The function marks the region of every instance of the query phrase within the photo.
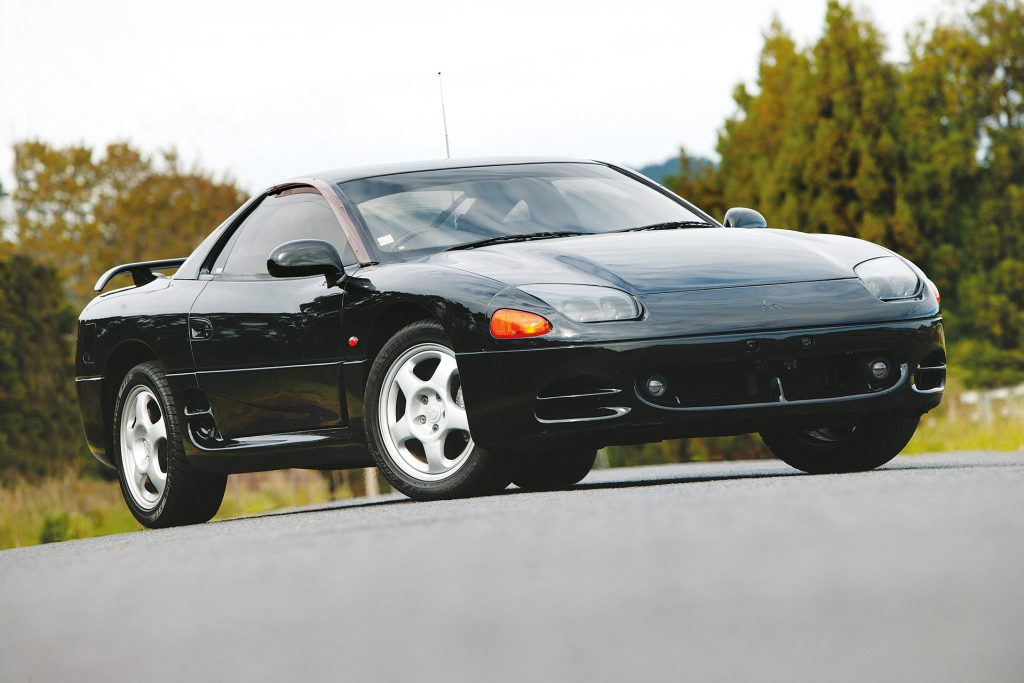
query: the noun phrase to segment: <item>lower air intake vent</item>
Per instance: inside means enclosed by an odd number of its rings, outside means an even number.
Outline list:
[[[944,390],[946,375],[946,359],[945,352],[940,349],[927,355],[918,365],[915,371],[912,387],[917,393],[937,393]]]
[[[537,420],[543,423],[556,423],[579,422],[615,419],[628,413],[630,408],[615,404],[621,403],[622,393],[621,389],[608,386],[608,383],[592,377],[574,376],[559,380],[543,388],[537,395],[535,415]]]

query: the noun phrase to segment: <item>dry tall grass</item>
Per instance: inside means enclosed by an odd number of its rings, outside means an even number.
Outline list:
[[[994,450],[1001,451],[1024,451],[1024,400],[1016,399],[1012,402],[1003,402],[993,407],[987,414],[976,407],[964,404],[961,400],[963,392],[959,383],[955,378],[948,387],[942,404],[935,410],[923,416],[917,431],[905,450],[904,454],[911,454],[946,451]]]
[[[141,529],[123,502],[118,484],[92,478],[81,478],[72,470],[62,475],[31,483],[23,481],[0,487],[0,548],[10,548],[47,542],[118,533]],[[282,508],[325,502],[331,499],[328,482],[320,473],[306,470],[287,470],[281,471],[229,476],[227,491],[217,518],[227,518]],[[343,486],[335,491],[335,497],[348,497],[352,492]]]

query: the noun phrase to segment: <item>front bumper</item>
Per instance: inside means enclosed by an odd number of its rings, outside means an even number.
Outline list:
[[[794,427],[817,427],[842,418],[892,414],[923,414],[940,403],[945,380],[944,336],[940,317],[905,321],[663,339],[578,344],[561,347],[458,354],[458,358],[474,440],[482,447],[496,449],[642,443],[672,438],[734,434]],[[861,382],[852,368],[880,355],[892,364],[892,375],[882,383]],[[645,378],[657,374],[681,389],[669,399],[656,399],[644,391]]]

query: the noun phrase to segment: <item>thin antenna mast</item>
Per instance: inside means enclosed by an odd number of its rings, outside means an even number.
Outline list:
[[[442,75],[441,72],[438,72],[439,85],[444,131],[446,154],[447,159],[451,158],[447,127],[444,101]]]

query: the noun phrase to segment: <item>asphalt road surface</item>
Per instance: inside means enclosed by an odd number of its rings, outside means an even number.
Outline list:
[[[325,680],[563,681],[730,680],[843,681],[1024,681],[1024,454],[973,453],[901,458],[875,473],[813,477],[798,474],[776,461],[679,465],[594,472],[573,491],[538,494],[511,491],[490,498],[419,504],[392,497],[369,504],[339,504],[186,528],[129,534],[0,552],[0,681]]]

